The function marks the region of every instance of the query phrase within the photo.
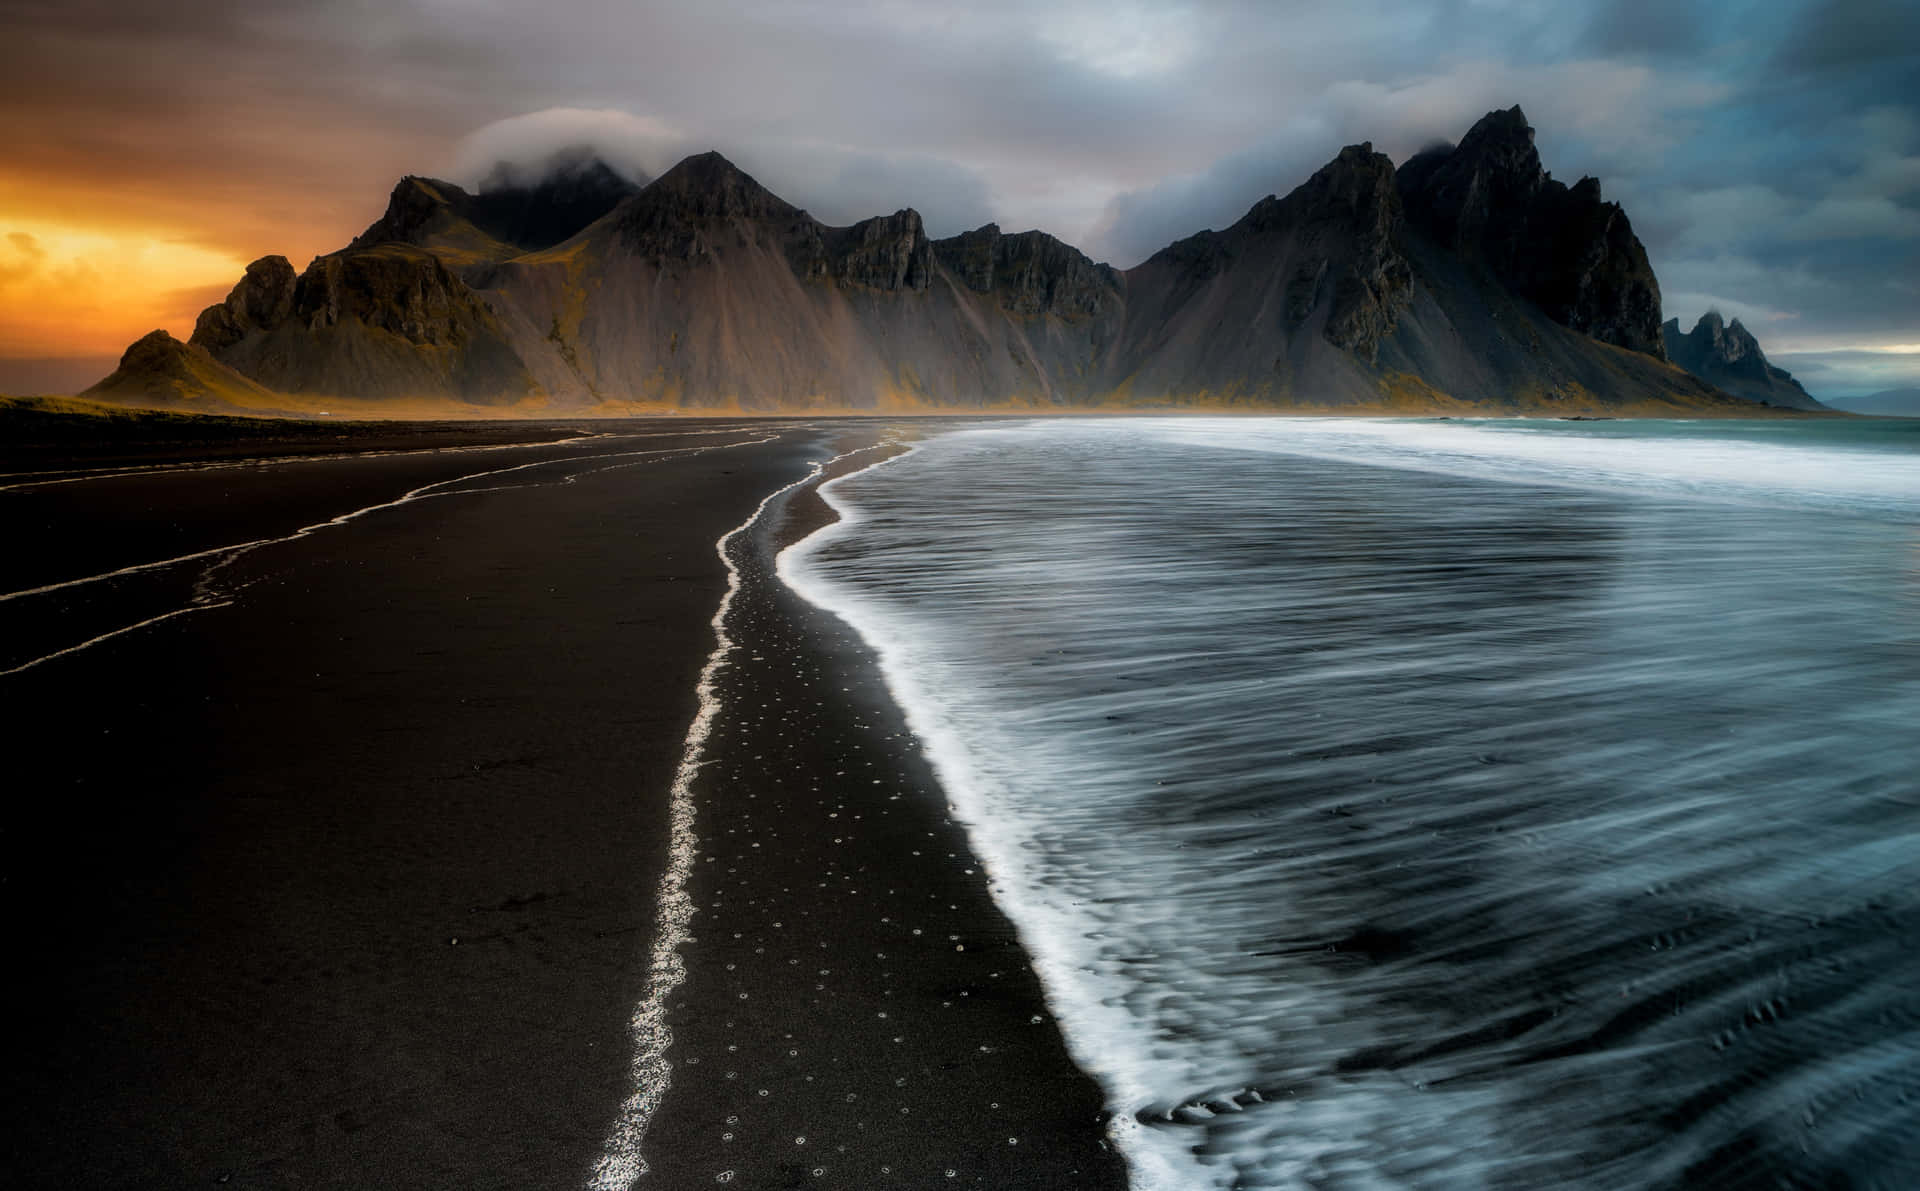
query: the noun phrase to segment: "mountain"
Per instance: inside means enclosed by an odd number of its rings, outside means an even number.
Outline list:
[[[1602,201],[1599,180],[1584,176],[1571,188],[1551,178],[1541,165],[1524,113],[1517,107],[1487,114],[1455,148],[1440,146],[1419,153],[1400,170],[1397,181],[1411,221],[1439,245],[1489,271],[1511,290],[1538,305],[1553,321],[1606,343],[1665,359],[1659,321],[1660,293],[1651,265],[1620,206]]]
[[[1356,411],[1731,412],[1752,407],[1667,363],[1657,281],[1623,211],[1588,178],[1569,188],[1543,170],[1523,112],[1490,112],[1455,146],[1435,146],[1399,167],[1366,144],[1351,146],[1289,194],[1261,199],[1233,226],[1181,239],[1131,270],[1115,270],[1042,231],[1004,232],[994,224],[933,241],[911,208],[836,228],[781,199],[716,152],[692,156],[643,186],[584,153],[567,154],[536,180],[499,170],[477,195],[433,178],[402,178],[381,217],[348,246],[297,271],[281,256],[256,260],[226,300],[201,314],[191,345],[293,404],[371,403],[616,412],[670,407],[721,411],[1117,408],[1303,408]]]
[[[319,257],[298,277],[285,257],[269,256],[253,263],[225,301],[202,312],[190,341],[224,364],[274,390],[290,395],[391,401],[437,399],[480,405],[513,404],[539,392],[509,331],[492,307],[455,274],[440,254],[398,239]]]
[[[555,154],[534,181],[504,162],[495,167],[477,195],[446,181],[411,176],[401,179],[390,196],[387,212],[349,245],[349,250],[374,248],[386,242],[401,242],[432,251],[453,263],[506,259],[524,252],[545,249],[567,240],[643,188],[582,148]]]
[[[1854,397],[1827,399],[1825,403],[1830,407],[1853,413],[1881,416],[1920,418],[1920,388],[1900,388]]]
[[[1791,374],[1770,364],[1753,336],[1736,318],[1729,325],[1717,311],[1710,310],[1699,319],[1691,332],[1682,335],[1678,319],[1669,320],[1661,328],[1669,359],[1685,370],[1730,394],[1761,404],[1801,410],[1820,410],[1828,408],[1807,394]]]
[[[574,147],[554,154],[532,178],[504,162],[496,166],[468,206],[466,217],[484,232],[502,242],[528,250],[543,249],[565,241],[641,189],[645,179],[636,182],[598,158],[587,147]]]
[[[156,330],[133,343],[122,356],[117,370],[79,395],[109,402],[165,408],[189,408],[221,412],[269,407],[283,398],[216,360],[206,349],[182,342],[164,330]]]

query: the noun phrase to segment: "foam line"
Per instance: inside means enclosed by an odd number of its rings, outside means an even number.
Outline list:
[[[875,611],[807,570],[808,561],[831,541],[854,532],[865,516],[835,491],[841,483],[917,453],[918,445],[881,463],[821,485],[819,495],[840,517],[782,552],[776,560],[777,576],[802,599],[845,622],[874,651],[885,687],[917,739],[956,818],[965,829],[992,896],[1011,922],[1041,983],[1043,994],[1073,1061],[1101,1085],[1111,1107],[1150,1101],[1153,1076],[1116,1059],[1133,1027],[1124,1008],[1080,960],[1085,922],[1051,901],[1041,878],[1021,860],[1026,837],[997,815],[971,762],[965,742],[942,721],[937,702],[926,694],[899,638]],[[1196,1191],[1204,1177],[1168,1138],[1151,1133],[1127,1110],[1111,1114],[1106,1135],[1127,1166],[1130,1185],[1141,1191]]]
[[[189,613],[227,606],[232,601],[224,601],[219,603],[193,604],[119,628],[5,670],[0,670],[0,677],[16,674],[48,661],[72,654],[121,635]]]
[[[0,479],[14,482],[0,484],[0,492],[129,477],[244,469],[357,459],[373,459],[421,455],[451,455],[549,447],[573,447],[614,439],[639,439],[665,437],[703,437],[734,433],[733,427],[708,430],[668,431],[623,434],[608,432],[577,435],[566,439],[448,447],[399,449],[284,456],[258,456],[224,460],[158,463],[147,465],[54,470],[42,473],[20,472],[0,473]]]
[[[656,892],[657,917],[649,961],[647,991],[629,1021],[634,1053],[630,1069],[634,1090],[622,1105],[587,1185],[595,1191],[627,1191],[650,1169],[641,1152],[646,1130],[670,1085],[672,1066],[666,1056],[673,1039],[667,1021],[668,999],[685,979],[685,962],[678,950],[687,941],[694,908],[686,887],[698,841],[691,785],[706,761],[706,742],[721,705],[717,681],[736,645],[726,630],[726,622],[742,580],[728,552],[733,540],[750,530],[777,498],[814,482],[836,462],[892,443],[884,442],[846,452],[812,466],[807,475],[768,494],[745,520],[717,540],[716,551],[727,571],[727,586],[711,621],[716,643],[701,672],[696,689],[698,708],[684,740],[682,755],[669,792],[670,832],[667,861]]]
[[[637,437],[600,433],[546,441],[416,449],[402,449],[287,456],[262,456],[195,462],[170,462],[145,465],[52,470],[44,473],[22,472],[0,473],[0,480],[13,481],[0,485],[0,492],[139,476],[207,472],[356,459],[371,459],[410,455],[466,454],[550,446],[559,447],[580,445],[610,438]]]
[[[630,458],[653,455],[696,454],[715,449],[767,442],[768,437],[709,447],[687,448],[682,451],[624,452],[535,461],[510,467],[478,472],[422,486],[392,500],[364,507],[299,529],[288,535],[231,544],[12,592],[0,593],[0,602],[40,595],[225,554],[237,554],[261,547],[291,541],[322,529],[343,525],[368,514],[434,496],[469,494],[434,490],[492,476],[508,474],[537,467],[614,458]]]
[[[571,464],[604,459],[624,459],[632,462],[592,470],[591,474],[621,466],[632,466],[657,456],[693,456],[711,451],[771,442],[777,434],[758,438],[706,446],[655,451],[623,452],[545,460],[474,473],[421,486],[394,499],[357,509],[301,528],[287,535],[227,545],[0,595],[0,603],[40,595],[207,559],[217,559],[194,585],[194,595],[187,606],[121,628],[28,661],[0,673],[1,678],[176,616],[226,606],[231,600],[220,600],[208,583],[213,572],[226,567],[253,550],[296,540],[324,529],[343,526],[368,514],[430,498],[508,490],[511,486],[454,490],[454,485],[556,464]],[[564,476],[561,483],[572,483],[577,476]]]

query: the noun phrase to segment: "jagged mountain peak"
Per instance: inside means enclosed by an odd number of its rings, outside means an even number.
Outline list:
[[[1533,145],[1535,132],[1520,105],[1516,104],[1509,108],[1489,111],[1475,123],[1463,139],[1462,146],[1478,141],[1523,142],[1528,145]]]
[[[1374,152],[1371,141],[1344,147],[1333,159],[1287,196],[1287,201],[1306,215],[1347,214],[1384,208],[1397,212],[1398,206],[1394,165],[1386,155]]]
[[[1663,324],[1662,332],[1669,359],[1685,370],[1725,390],[1749,400],[1790,408],[1823,409],[1788,372],[1769,363],[1756,337],[1736,318],[1730,322],[1715,308],[1702,313],[1691,332],[1682,333],[1677,317]]]
[[[1534,144],[1534,131],[1517,105],[1509,109],[1492,111],[1480,119],[1457,145],[1447,150],[1437,146],[1423,151],[1398,172],[1400,189],[1424,214],[1431,229],[1444,242],[1460,243],[1481,238],[1488,230],[1488,224],[1502,221],[1531,200],[1547,179]]]
[[[1460,165],[1467,168],[1498,171],[1520,183],[1537,185],[1544,177],[1535,140],[1535,130],[1528,122],[1521,108],[1517,104],[1511,108],[1491,111],[1474,124],[1451,154]]]
[[[420,243],[440,229],[451,219],[464,218],[464,209],[471,204],[472,196],[452,182],[416,175],[406,175],[396,182],[390,193],[386,209],[380,217],[349,244],[348,250],[364,249],[386,242]]]
[[[797,268],[830,271],[824,262],[826,228],[777,196],[718,152],[710,151],[685,158],[625,202],[608,222],[608,229],[624,252],[659,261],[675,260],[690,263],[710,258],[717,245],[737,238],[721,230],[727,224],[754,224],[768,234],[801,242],[788,250]]]
[[[255,328],[277,326],[286,321],[293,310],[297,285],[297,275],[291,262],[284,256],[268,255],[249,263],[243,276],[223,302],[206,307],[198,317],[190,342],[217,353],[239,341]]]
[[[1426,150],[1398,170],[1396,181],[1409,223],[1440,246],[1487,271],[1563,325],[1610,344],[1665,359],[1658,284],[1644,249],[1619,205],[1602,201],[1599,181],[1587,177],[1571,188],[1551,178],[1542,166],[1525,113],[1517,106],[1484,115],[1453,150]]]
[[[651,205],[674,207],[680,214],[700,218],[783,219],[799,214],[798,209],[782,200],[717,151],[710,151],[684,158],[641,192],[641,198]]]
[[[1223,231],[1206,230],[1172,243],[1153,255],[1146,264],[1174,267],[1198,281],[1214,275],[1252,238],[1287,231],[1300,224],[1330,220],[1371,223],[1384,230],[1399,214],[1395,169],[1389,157],[1374,152],[1370,141],[1343,147],[1335,157],[1283,197],[1271,193],[1254,203],[1240,219]]]
[[[1736,316],[1729,322],[1718,309],[1709,309],[1699,317],[1693,329],[1686,337],[1697,342],[1700,350],[1710,352],[1721,359],[1729,361],[1760,353],[1758,341]],[[1679,321],[1675,319],[1670,322],[1675,333],[1679,333]]]

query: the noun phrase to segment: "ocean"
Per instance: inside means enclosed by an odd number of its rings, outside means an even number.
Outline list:
[[[842,520],[782,554],[782,578],[870,643],[1029,952],[1077,1061],[1102,1084],[1115,1115],[1110,1130],[1139,1188],[1906,1187],[1920,1185],[1920,421],[1623,422],[1170,418],[1019,421],[931,434],[906,454],[826,486]]]

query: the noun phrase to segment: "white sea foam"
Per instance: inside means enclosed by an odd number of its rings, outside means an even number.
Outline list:
[[[1905,972],[1897,934],[1914,909],[1896,874],[1920,827],[1898,795],[1917,760],[1901,726],[1920,691],[1896,601],[1920,484],[1912,456],[1801,431],[1776,444],[1767,429],[1231,419],[1039,422],[956,432],[822,490],[842,519],[780,556],[780,578],[868,641],[1033,960],[1075,1060],[1102,1083],[1135,1184],[1144,1188],[1662,1184],[1748,1145],[1817,1176],[1850,1167],[1849,1136],[1873,1136],[1882,1170],[1897,1170],[1914,1080],[1820,1054],[1838,1037],[1916,1053],[1912,1032],[1874,1017],[1886,996],[1831,971]],[[1723,1113],[1663,1135],[1660,1112],[1748,1094],[1764,1088],[1765,1119]],[[1796,1123],[1841,1095],[1856,1115],[1822,1136]]]
[[[1105,420],[1091,424],[1116,433],[1134,433],[1207,448],[1282,453],[1502,481],[1644,493],[1649,495],[1905,516],[1920,514],[1920,471],[1913,455],[1841,443],[1819,444],[1782,436],[1805,425],[1734,423],[1687,423],[1684,436],[1660,436],[1648,427],[1677,428],[1681,423],[1572,423],[1520,420],[1428,420],[1199,417],[1129,421]]]
[[[823,485],[818,492],[840,518],[780,554],[777,575],[803,599],[844,619],[877,653],[884,682],[919,741],[984,867],[997,903],[1013,922],[1041,980],[1052,1013],[1067,1026],[1064,1037],[1075,1063],[1102,1083],[1111,1104],[1125,1106],[1149,1102],[1157,1088],[1186,1078],[1180,1062],[1157,1063],[1138,1047],[1138,1025],[1119,998],[1086,933],[1087,921],[1081,908],[1047,870],[1031,863],[1029,818],[1002,783],[980,765],[982,738],[955,730],[955,691],[935,699],[925,682],[942,672],[914,625],[861,598],[850,586],[830,584],[808,569],[807,560],[826,545],[856,532],[863,518],[859,509],[834,493],[838,485],[912,457],[911,451]],[[1115,1113],[1108,1133],[1125,1158],[1137,1191],[1197,1191],[1202,1176],[1176,1139],[1152,1135],[1125,1111]],[[971,726],[978,732],[987,726],[978,719]]]

